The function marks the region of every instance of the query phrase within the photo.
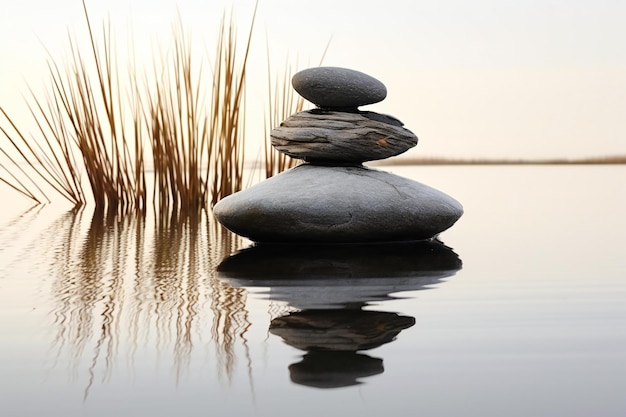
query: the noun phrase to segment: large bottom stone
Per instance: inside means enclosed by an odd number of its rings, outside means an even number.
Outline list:
[[[463,215],[463,208],[455,199],[435,189],[415,181],[386,172],[360,166],[334,167],[303,164],[257,184],[250,188],[224,198],[215,205],[214,212],[217,218],[225,227],[238,234],[257,242],[310,242],[343,243],[422,240],[434,237],[454,224]]]

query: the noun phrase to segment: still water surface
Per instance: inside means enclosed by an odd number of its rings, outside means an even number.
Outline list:
[[[448,192],[465,206],[465,216],[437,242],[352,248],[250,248],[250,243],[224,231],[209,217],[93,217],[89,211],[71,213],[56,205],[31,209],[19,197],[2,187],[0,229],[0,416],[254,416],[622,416],[626,412],[626,166],[469,166],[465,167],[401,167],[385,168]]]

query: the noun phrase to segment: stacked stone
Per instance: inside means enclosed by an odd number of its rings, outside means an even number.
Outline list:
[[[407,241],[430,239],[452,226],[463,214],[462,206],[450,196],[421,183],[386,172],[365,167],[362,162],[383,159],[403,153],[417,144],[417,137],[394,117],[373,112],[359,110],[360,106],[381,102],[386,96],[386,87],[373,77],[357,71],[335,67],[318,67],[304,70],[294,75],[292,85],[299,94],[317,106],[316,109],[300,112],[291,116],[271,132],[272,145],[278,150],[305,163],[264,181],[248,189],[226,197],[215,205],[214,212],[218,220],[231,231],[257,242],[348,243]]]

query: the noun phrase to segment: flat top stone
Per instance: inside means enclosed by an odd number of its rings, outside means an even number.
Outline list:
[[[320,108],[337,109],[354,109],[364,105],[380,102],[386,97],[387,91],[385,85],[377,79],[359,71],[338,67],[315,67],[300,71],[293,76],[292,81],[293,87],[300,95]]]

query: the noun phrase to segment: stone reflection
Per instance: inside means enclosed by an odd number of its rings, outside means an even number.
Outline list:
[[[364,350],[371,349],[392,341],[401,331],[414,325],[415,318],[387,312],[369,311],[358,309],[329,309],[327,310],[306,310],[273,319],[270,325],[270,332],[280,337],[289,345],[308,352],[303,358],[301,362],[290,365],[289,369],[292,381],[304,385],[322,388],[331,388],[358,384],[359,378],[375,375],[383,372],[383,361],[358,352]]]
[[[269,332],[280,337],[289,345],[307,352],[300,361],[289,366],[291,380],[295,383],[318,388],[334,388],[359,384],[363,378],[384,372],[382,359],[372,357],[361,352],[394,341],[401,331],[414,325],[416,319],[394,313],[363,308],[374,302],[393,299],[403,292],[430,288],[461,269],[461,261],[453,251],[437,240],[401,244],[308,246],[258,245],[241,251],[223,261],[218,267],[218,276],[234,286],[248,288],[258,287],[269,288],[268,296],[270,300],[283,302],[296,311],[272,319]]]
[[[318,388],[340,388],[360,384],[359,379],[384,373],[383,360],[356,352],[330,351],[319,351],[313,350],[303,356],[303,360],[289,366],[290,377],[292,382],[306,386]]]

